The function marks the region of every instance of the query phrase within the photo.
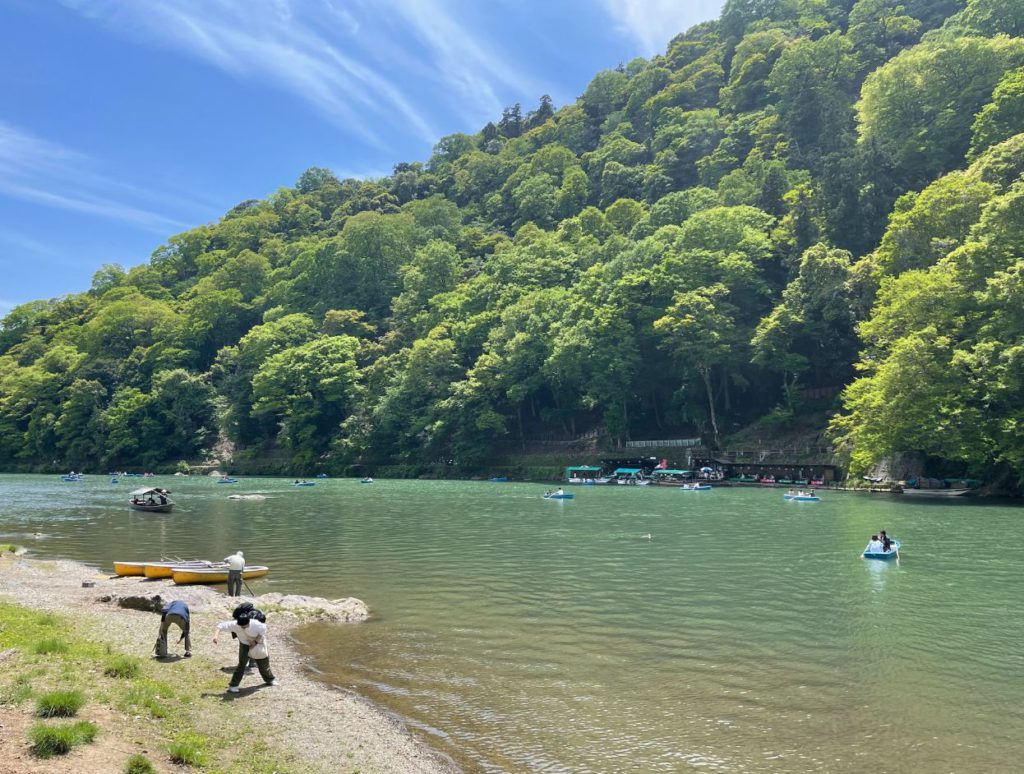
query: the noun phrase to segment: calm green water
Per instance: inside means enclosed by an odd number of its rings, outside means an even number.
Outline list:
[[[542,501],[543,484],[328,480],[304,489],[278,479],[248,479],[230,487],[202,479],[158,479],[180,504],[172,515],[135,514],[122,505],[134,483],[110,484],[106,476],[68,485],[55,476],[0,476],[0,541],[27,543],[39,557],[68,557],[111,567],[112,561],[195,555],[218,559],[241,547],[250,562],[271,564],[272,573],[253,590],[362,598],[375,613],[367,626],[307,627],[298,635],[325,680],[353,689],[392,710],[471,771],[547,772],[800,771],[1018,772],[1024,750],[1024,624],[1021,620],[1024,511],[1015,505],[930,502],[826,492],[821,503],[784,503],[780,490],[732,489],[685,493],[673,488],[576,487],[576,501]],[[885,528],[904,544],[900,565],[858,559],[870,532]],[[266,501],[228,501],[230,492],[267,493]]]

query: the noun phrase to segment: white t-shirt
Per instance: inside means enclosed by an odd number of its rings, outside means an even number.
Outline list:
[[[879,540],[871,540],[868,544],[865,550],[870,553],[880,553],[884,552],[884,544]]]
[[[252,619],[246,628],[237,624],[235,620],[230,621],[222,622],[217,625],[218,630],[230,632],[234,633],[242,643],[251,646],[261,639],[265,639],[268,630],[266,624]]]
[[[226,561],[230,570],[240,571],[244,569],[245,565],[245,560],[241,553],[237,553],[225,558]]]

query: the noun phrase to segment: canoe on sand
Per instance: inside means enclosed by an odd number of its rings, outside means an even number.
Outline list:
[[[177,566],[172,569],[172,576],[174,583],[179,585],[198,584],[209,584],[226,583],[228,578],[228,571],[226,567],[206,568],[194,568]],[[270,570],[267,566],[245,566],[242,574],[243,580],[258,578],[267,575]]]
[[[208,561],[196,560],[189,561],[167,562],[157,562],[144,564],[143,573],[145,577],[153,579],[166,578],[172,578],[173,568],[208,568],[212,567],[217,568],[221,567],[224,563],[213,563]]]

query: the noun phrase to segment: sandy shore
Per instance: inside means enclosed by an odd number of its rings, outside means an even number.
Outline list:
[[[358,696],[314,681],[293,646],[288,632],[305,622],[299,617],[276,613],[269,617],[272,667],[281,685],[265,689],[255,671],[244,679],[240,694],[197,697],[200,702],[209,702],[211,722],[230,722],[235,713],[240,727],[259,728],[264,742],[299,763],[302,770],[312,772],[392,772],[404,774],[451,774],[459,768],[410,734],[401,722]],[[0,559],[0,598],[34,609],[64,614],[87,623],[88,636],[121,652],[145,658],[150,655],[159,624],[159,616],[101,601],[102,597],[160,593],[164,599],[187,598],[191,587],[175,587],[168,581],[147,581],[135,578],[112,578],[91,567],[76,563],[28,560],[9,556]],[[193,658],[166,663],[168,669],[206,670],[210,674],[222,675],[225,689],[230,675],[222,670],[235,660],[237,649],[230,637],[222,637],[219,646],[211,641],[216,622],[230,618],[230,610],[238,601],[203,591],[205,604],[192,604]],[[53,771],[71,772],[65,762]],[[95,582],[95,586],[83,588],[83,582]],[[182,652],[180,644],[170,652]]]

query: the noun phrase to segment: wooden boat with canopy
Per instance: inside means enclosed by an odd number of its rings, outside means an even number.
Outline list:
[[[134,510],[149,512],[155,512],[166,513],[171,511],[175,503],[169,497],[169,490],[157,487],[145,487],[133,491],[129,500],[129,506]]]

